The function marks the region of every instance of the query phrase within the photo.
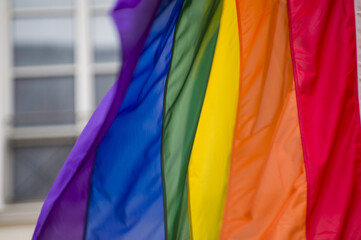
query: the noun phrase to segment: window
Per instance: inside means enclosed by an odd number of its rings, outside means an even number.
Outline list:
[[[72,6],[72,4],[73,0],[50,0],[52,1],[46,0],[13,0],[12,2],[12,6],[16,9],[20,8],[24,8],[45,7],[62,7],[66,6],[68,7]]]
[[[63,16],[59,17],[20,17],[13,19],[14,66],[40,66],[60,64],[74,64],[74,51],[73,47],[74,43],[73,32],[73,19],[69,16]]]
[[[5,176],[0,182],[0,223],[1,221],[1,206],[13,208],[19,204],[43,201],[68,155],[78,136],[96,107],[115,81],[118,73],[120,51],[116,29],[108,13],[113,0],[1,0],[0,5],[0,50],[0,69],[0,88],[4,107],[0,113],[1,120],[0,137],[0,175]]]
[[[93,22],[92,20],[93,26],[92,33],[94,48],[94,62],[117,62],[119,58],[118,42],[118,38],[116,33],[114,30],[112,20],[108,16],[101,14],[101,15],[97,14],[93,16]]]
[[[114,74],[98,74],[96,75],[95,76],[95,97],[96,105],[99,105],[100,102],[111,87],[113,85],[114,81],[115,78],[116,80],[116,75]]]
[[[74,80],[73,76],[62,76],[60,77],[49,77],[27,78],[20,78],[14,79],[14,112],[13,125],[14,127],[25,126],[64,124],[71,124],[75,123],[74,106]]]
[[[14,181],[13,186],[14,189],[12,198],[13,202],[36,201],[41,201],[48,192],[67,156],[71,149],[72,145],[71,143],[46,144],[29,146],[13,146],[13,165]]]

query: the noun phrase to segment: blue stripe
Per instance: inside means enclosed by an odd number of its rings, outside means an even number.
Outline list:
[[[164,227],[164,215],[161,164],[161,143],[162,127],[163,97],[167,75],[171,59],[174,32],[175,26],[183,4],[183,0],[163,0],[144,49],[121,107],[115,120],[98,148],[92,178],[86,232],[86,239],[152,239],[159,240],[165,238]]]

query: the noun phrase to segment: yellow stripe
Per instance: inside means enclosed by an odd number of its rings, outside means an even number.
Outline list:
[[[203,106],[189,164],[188,173],[189,195],[189,214],[191,235],[193,239],[219,239],[227,188],[230,157],[236,116],[239,85],[240,60],[238,28],[236,6],[235,0],[224,0],[220,28],[213,63]]]

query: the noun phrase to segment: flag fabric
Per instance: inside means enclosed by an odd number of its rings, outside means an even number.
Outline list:
[[[361,238],[361,133],[360,114],[361,84],[361,1],[355,0],[118,0],[111,13],[120,37],[122,64],[117,81],[98,107],[76,143],[45,201],[32,239],[76,239],[152,239],[156,240],[213,239],[341,239],[352,240]]]

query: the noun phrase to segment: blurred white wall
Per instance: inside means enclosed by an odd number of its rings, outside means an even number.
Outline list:
[[[17,224],[19,225],[1,226],[0,227],[0,239],[8,239],[15,240],[20,239],[18,240],[25,239],[31,239],[35,226],[35,224],[31,224],[25,225]]]

